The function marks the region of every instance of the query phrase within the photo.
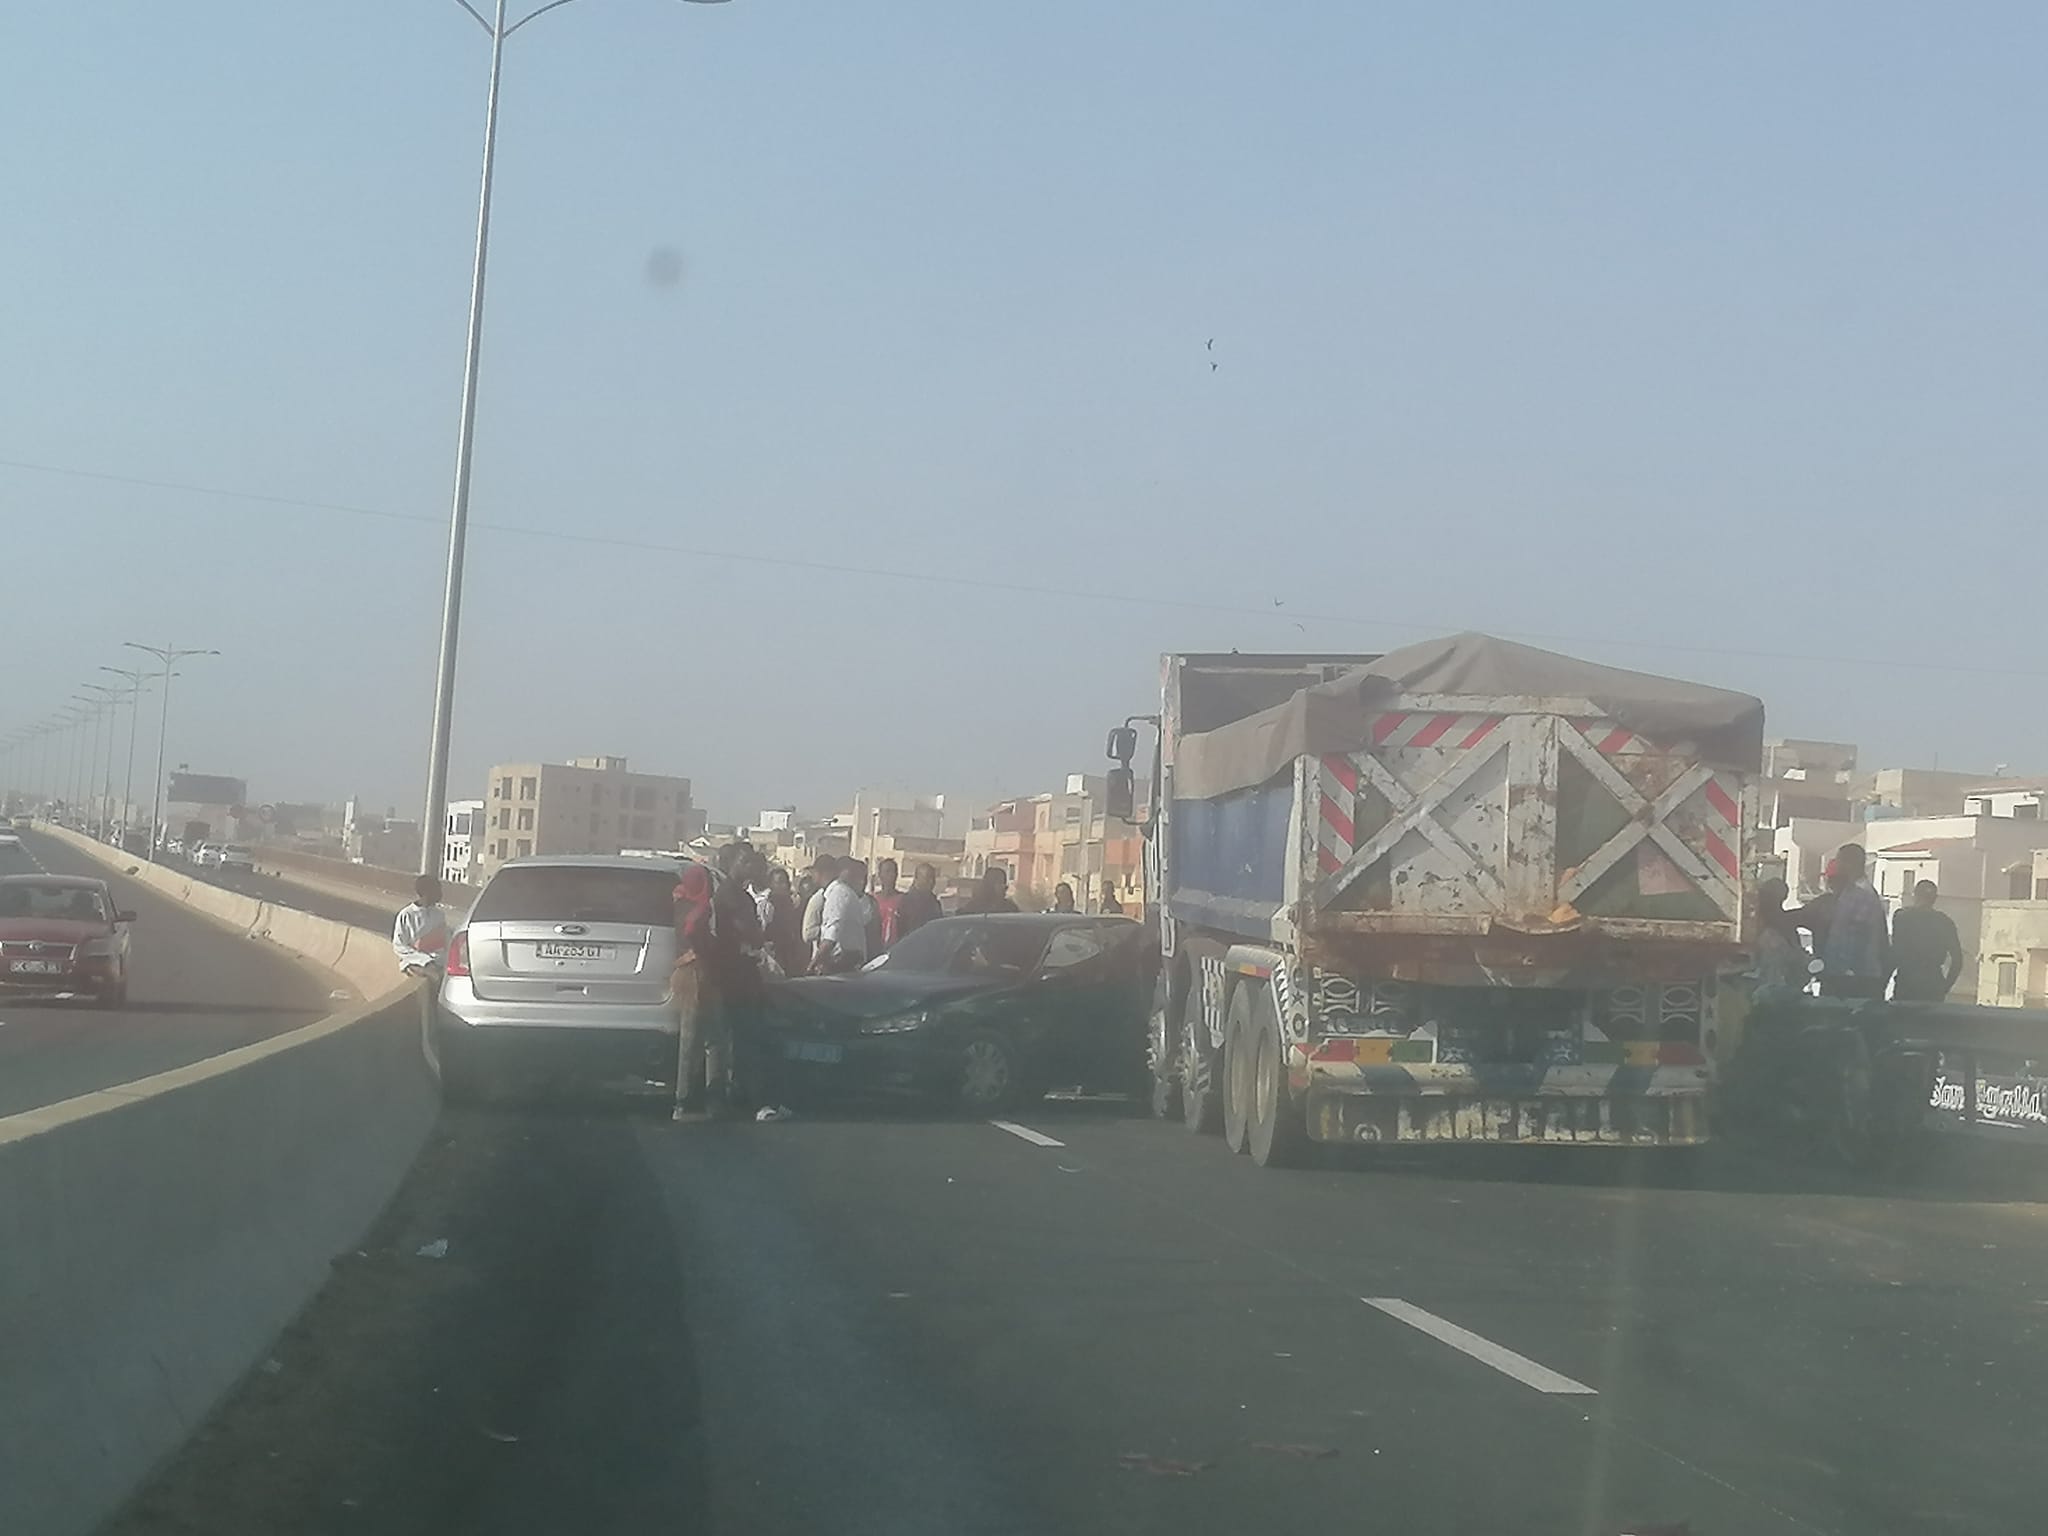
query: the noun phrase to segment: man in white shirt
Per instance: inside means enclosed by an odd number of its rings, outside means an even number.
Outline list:
[[[395,922],[392,943],[402,969],[408,976],[423,977],[440,966],[445,956],[449,935],[448,913],[441,903],[442,889],[438,878],[431,874],[422,874],[415,883],[416,901],[400,911]]]
[[[813,971],[829,975],[859,970],[867,958],[869,925],[874,912],[871,901],[866,893],[867,871],[864,861],[848,858],[842,863],[838,877],[825,889],[818,941],[813,960]]]

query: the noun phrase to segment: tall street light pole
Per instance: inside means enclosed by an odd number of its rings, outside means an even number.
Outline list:
[[[88,714],[90,701],[80,696],[74,696],[67,703],[64,713],[64,727],[68,740],[62,751],[64,760],[60,769],[61,785],[66,812],[75,818],[79,812],[77,790],[83,746],[83,723]]]
[[[121,693],[118,688],[89,682],[83,686],[97,701],[94,707],[92,745],[87,764],[85,791],[90,797],[101,782],[100,768],[102,740],[110,750],[112,738],[112,715]],[[104,795],[95,799],[93,812],[88,819],[88,827],[98,824],[103,838],[106,815]]]
[[[447,783],[468,516],[498,108],[504,43],[514,32],[543,14],[569,4],[572,0],[549,0],[508,25],[506,0],[489,0],[493,14],[488,18],[468,0],[456,0],[491,37],[491,55],[484,134],[480,191],[453,498],[451,511],[427,791],[421,831],[420,873],[438,873],[447,803]],[[724,0],[688,0],[697,4],[716,4]]]
[[[132,829],[133,817],[133,803],[132,798],[134,763],[139,721],[139,701],[151,674],[145,669],[128,670],[102,665],[100,669],[123,679],[129,686],[130,712],[130,730],[122,807],[123,841]],[[111,748],[109,754],[109,779],[111,775]]]
[[[170,682],[175,674],[173,668],[177,662],[190,657],[221,655],[217,649],[180,649],[173,646],[155,647],[130,641],[123,644],[154,657],[161,663],[163,687],[155,779],[150,818],[149,850],[145,856],[148,862],[155,863],[160,837],[164,770],[170,699]]]

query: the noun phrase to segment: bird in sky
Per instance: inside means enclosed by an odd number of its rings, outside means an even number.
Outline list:
[[[1213,351],[1214,342],[1214,338],[1212,337],[1205,342],[1205,350]]]

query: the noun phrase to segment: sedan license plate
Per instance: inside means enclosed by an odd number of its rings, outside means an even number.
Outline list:
[[[19,975],[54,975],[61,974],[64,968],[62,962],[54,960],[18,960],[10,962],[10,972]]]
[[[785,1042],[784,1056],[791,1060],[840,1064],[844,1059],[844,1046],[834,1043],[806,1042]]]
[[[573,960],[603,960],[612,958],[616,950],[616,945],[586,942],[560,942],[544,941],[537,944],[538,957],[544,959]]]

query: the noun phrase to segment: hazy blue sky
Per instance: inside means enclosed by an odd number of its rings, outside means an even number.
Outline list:
[[[475,530],[457,728],[457,789],[493,760],[607,751],[693,777],[717,814],[793,799],[823,811],[861,781],[1022,793],[1098,761],[1103,727],[1147,704],[1162,649],[1376,649],[1467,626],[1761,693],[1777,732],[1859,740],[1867,761],[2048,769],[2039,548],[2048,447],[2048,97],[2040,89],[2048,10],[2024,4],[1402,4],[1220,0],[738,0],[722,7],[591,0],[541,18],[509,45],[474,500],[477,522],[799,562],[792,566]],[[0,459],[386,510],[391,520],[0,467],[8,556],[0,730],[45,716],[130,637],[222,648],[182,681],[171,754],[282,799],[359,793],[413,810],[423,782],[488,41],[450,0],[20,3],[0,11]],[[1078,599],[815,569],[816,563],[1069,589]],[[680,283],[649,280],[660,250],[681,253]]]

